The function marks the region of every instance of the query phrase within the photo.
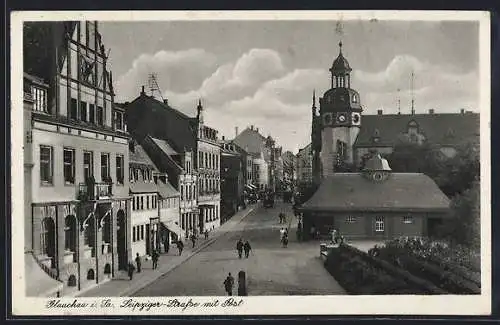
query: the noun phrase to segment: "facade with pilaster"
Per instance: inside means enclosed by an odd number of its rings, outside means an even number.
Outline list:
[[[127,230],[130,226],[130,199],[128,191],[128,143],[129,137],[123,122],[123,112],[114,106],[114,94],[111,74],[107,68],[107,58],[96,21],[56,23],[31,23],[24,26],[25,89],[29,89],[34,101],[32,115],[31,146],[32,164],[31,173],[32,225],[31,238],[27,248],[37,265],[46,273],[64,285],[60,294],[65,295],[99,283],[117,274],[119,269],[125,268],[130,258]],[[30,283],[30,275],[27,274],[27,287],[40,284]]]

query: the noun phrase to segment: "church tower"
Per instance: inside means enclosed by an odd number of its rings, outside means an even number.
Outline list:
[[[320,157],[323,177],[332,175],[336,171],[340,170],[342,166],[349,165],[354,163],[353,152],[353,145],[359,132],[361,125],[361,118],[362,108],[359,95],[357,91],[351,89],[351,67],[342,52],[342,41],[339,44],[339,55],[334,61],[329,71],[331,72],[331,87],[320,99],[320,117],[321,150]]]

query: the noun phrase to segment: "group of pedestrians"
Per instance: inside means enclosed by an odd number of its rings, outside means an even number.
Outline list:
[[[242,239],[239,239],[239,240],[236,245],[237,252],[240,259],[242,258],[243,252],[243,250],[245,254],[245,258],[248,258],[251,250],[252,249],[250,244],[248,240],[243,243]]]
[[[142,260],[139,254],[139,253],[136,254],[135,263],[135,267],[133,263],[129,263],[127,272],[130,280],[134,279],[133,278],[134,271],[137,270],[137,273],[141,273],[142,269]],[[158,268],[159,254],[158,250],[153,250],[152,255],[151,253],[152,267],[153,270]]]

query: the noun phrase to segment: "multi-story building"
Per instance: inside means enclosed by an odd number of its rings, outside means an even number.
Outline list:
[[[197,176],[193,168],[193,156],[191,151],[179,153],[174,150],[168,141],[148,136],[142,139],[142,145],[159,170],[158,180],[164,183],[165,191],[162,196],[164,197],[164,208],[171,211],[162,218],[162,210],[160,210],[160,219],[164,227],[168,229],[169,237],[188,238],[190,232],[199,229],[198,219],[198,212],[196,196],[197,190]],[[176,209],[176,205],[178,212],[177,220],[174,221],[175,217],[171,209]],[[168,184],[172,184],[174,193]],[[163,237],[168,233],[164,232]]]
[[[32,163],[31,184],[31,240],[27,240],[32,260],[48,274],[63,283],[62,296],[96,284],[116,274],[119,269],[125,268],[131,256],[128,244],[128,230],[130,226],[130,205],[128,175],[128,146],[129,136],[123,123],[118,122],[121,110],[114,107],[114,93],[111,74],[107,68],[107,56],[99,31],[97,22],[83,21],[79,22],[42,22],[26,23],[24,27],[24,59],[25,79],[34,101],[31,121],[32,127],[30,138]],[[28,291],[35,292],[34,287],[44,287],[43,280],[31,274],[36,268],[32,263],[26,278]]]
[[[151,96],[146,95],[143,88],[142,94],[133,101],[124,105],[127,111],[127,120],[130,132],[147,148],[152,147],[142,142],[148,137],[157,139],[166,142],[166,156],[170,151],[172,156],[180,157],[175,164],[165,164],[173,175],[181,175],[187,185],[179,187],[181,194],[181,223],[186,231],[200,232],[213,229],[220,225],[220,148],[216,130],[205,125],[203,119],[203,108],[200,101],[198,105],[196,118],[190,117],[171,107],[166,100],[162,102]],[[164,158],[165,162],[173,160],[169,158]],[[147,153],[153,158],[152,153]]]
[[[262,151],[258,154],[252,154],[253,158],[253,165],[252,163],[253,169],[252,173],[253,175],[253,184],[259,191],[270,190],[269,183],[269,166],[267,161],[266,161],[264,153]]]
[[[300,149],[296,157],[297,163],[296,162],[297,168],[297,185],[301,188],[312,186],[313,182],[312,156],[311,143],[304,148]]]
[[[158,202],[160,222],[160,240],[164,247],[164,251],[168,252],[170,245],[175,242],[180,238],[181,238],[184,232],[180,226],[180,194],[169,181],[168,174],[166,173],[157,172],[153,176],[159,192]]]
[[[131,238],[131,243],[132,257],[137,255],[142,256],[146,255],[151,256],[152,251],[160,249],[161,239],[159,233],[159,226],[160,220],[158,203],[159,191],[158,187],[153,177],[153,173],[157,171],[155,166],[142,147],[135,140],[131,140],[129,146],[129,165],[130,193],[132,197],[131,226],[129,233],[129,238]]]
[[[200,101],[197,107],[197,115],[195,122],[197,132],[196,139],[197,156],[196,163],[198,174],[198,206],[200,213],[200,218],[199,222],[201,232],[205,229],[211,230],[220,226],[220,204],[221,200],[220,189],[221,188],[220,167],[221,150],[218,138],[218,131],[205,125],[203,117],[203,108]]]
[[[221,143],[222,150],[221,151],[221,222],[223,222],[234,215],[238,210],[239,206],[243,204],[243,193],[245,185],[244,168],[246,161],[246,156],[241,155],[236,149],[236,145],[223,139]]]

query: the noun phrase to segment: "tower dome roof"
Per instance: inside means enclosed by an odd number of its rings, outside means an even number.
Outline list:
[[[342,51],[342,42],[339,42],[339,48],[340,48],[338,57],[334,60],[332,66],[330,70],[334,75],[344,74],[349,72],[352,71],[352,70],[346,58],[343,56]]]
[[[364,171],[391,171],[391,169],[389,165],[387,160],[381,157],[380,154],[376,154],[365,163]]]

